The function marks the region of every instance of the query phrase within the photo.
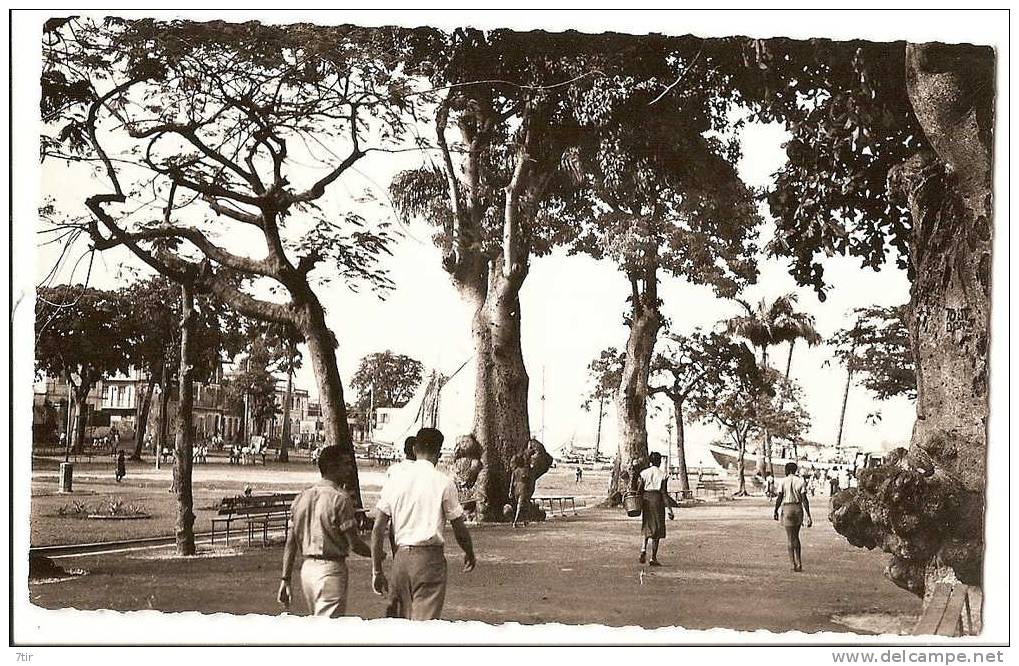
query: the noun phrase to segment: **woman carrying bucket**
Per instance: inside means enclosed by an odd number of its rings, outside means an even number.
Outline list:
[[[651,465],[638,474],[638,490],[641,494],[642,522],[642,532],[643,542],[639,558],[640,563],[647,562],[647,544],[651,541],[651,551],[650,566],[660,566],[658,556],[659,541],[666,537],[665,515],[667,510],[670,520],[675,518],[671,506],[667,506],[667,492],[668,474],[661,469],[662,456],[658,453],[653,451],[649,456]]]

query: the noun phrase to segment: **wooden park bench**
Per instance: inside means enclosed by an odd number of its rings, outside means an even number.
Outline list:
[[[247,528],[248,545],[250,546],[257,528],[262,532],[263,544],[268,544],[269,530],[286,529],[289,519],[290,506],[296,497],[297,493],[272,493],[274,494],[229,497],[221,500],[217,514],[212,520],[211,542],[214,544],[218,526],[224,526],[225,540],[229,546],[232,525],[239,522]]]
[[[913,631],[913,635],[934,635],[952,637],[972,635],[974,631],[970,601],[971,587],[960,583],[953,585],[942,583],[936,587],[921,617]]]
[[[695,492],[698,496],[703,493],[710,493],[716,496],[725,492],[727,488],[725,481],[717,474],[702,474],[698,480],[695,487]]]
[[[543,506],[547,506],[550,515],[555,516],[556,506],[559,509],[560,515],[565,516],[568,503],[574,515],[578,515],[574,496],[550,496],[548,497],[534,497],[533,500]]]

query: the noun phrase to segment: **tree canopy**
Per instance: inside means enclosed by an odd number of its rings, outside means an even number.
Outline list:
[[[352,388],[358,392],[358,407],[366,408],[373,403],[375,407],[401,407],[409,401],[422,381],[424,366],[418,360],[387,350],[365,356],[360,362],[357,370],[351,381]]]
[[[767,193],[768,206],[779,227],[769,249],[775,254],[793,258],[790,269],[799,284],[813,286],[822,300],[826,287],[822,258],[837,255],[857,256],[865,266],[876,270],[890,260],[913,275],[914,268],[910,254],[913,224],[907,202],[895,193],[901,165],[911,156],[931,148],[908,95],[906,43],[894,42],[771,39],[744,42],[745,71],[737,74],[740,90],[760,119],[781,119],[792,136],[786,146],[787,162],[778,172],[774,187]],[[947,71],[962,65],[968,74],[966,100],[980,115],[993,112],[993,67],[985,66],[994,53],[985,47],[940,44],[925,47],[924,58],[933,69]],[[981,117],[982,141],[989,146],[990,121]]]
[[[619,387],[623,363],[623,355],[614,346],[602,351],[599,356],[590,362],[588,366],[588,375],[590,387],[583,400],[582,407],[586,410],[590,410],[592,404],[612,399]]]
[[[753,378],[757,373],[753,354],[744,344],[732,341],[728,336],[719,333],[696,330],[689,335],[670,333],[660,340],[651,368],[651,385],[649,391],[651,395],[664,395],[672,401],[682,404],[688,401],[702,405],[711,400],[712,396],[725,390],[728,385],[742,377]]]
[[[77,399],[83,399],[95,384],[104,377],[119,373],[125,373],[129,370],[131,324],[128,314],[128,304],[121,293],[77,285],[59,285],[52,287],[42,287],[37,290],[35,325],[36,336],[35,359],[37,370],[61,378],[70,383]]]
[[[855,319],[853,326],[838,330],[829,341],[835,348],[835,357],[853,373],[859,376],[860,383],[882,401],[900,395],[915,400],[917,383],[906,320],[906,305],[888,307],[874,306],[854,309],[852,315]]]
[[[258,300],[240,288],[235,275],[273,280],[290,286],[324,262],[333,269],[315,277],[324,282],[338,274],[348,285],[387,289],[390,285],[377,260],[386,253],[390,237],[385,223],[372,224],[353,212],[325,213],[319,204],[329,186],[365,155],[392,143],[403,122],[405,78],[398,74],[387,31],[346,26],[269,26],[256,23],[68,19],[48,21],[45,32],[42,106],[44,158],[94,164],[111,189],[87,198],[88,218],[69,215],[63,225],[87,229],[97,250],[124,244],[159,273],[174,279],[201,275],[202,286],[250,315],[289,322],[294,316],[273,302]],[[264,237],[270,253],[263,259],[248,257],[238,240],[253,232]],[[293,161],[323,167],[314,180],[301,179]],[[377,145],[362,143],[370,128]]]

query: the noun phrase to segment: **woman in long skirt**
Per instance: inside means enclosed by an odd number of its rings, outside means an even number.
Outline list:
[[[776,501],[774,513],[774,520],[780,521],[786,532],[788,542],[787,547],[793,572],[802,572],[802,564],[801,545],[799,535],[801,525],[812,526],[806,484],[801,476],[797,475],[797,463],[791,462],[785,465],[786,475],[781,485]]]
[[[640,563],[647,562],[647,545],[651,541],[651,553],[650,566],[661,566],[658,557],[659,542],[666,537],[665,519],[667,510],[670,519],[674,518],[673,511],[667,500],[667,492],[668,475],[660,467],[662,459],[660,453],[654,452],[649,455],[651,465],[640,473],[638,487],[641,492],[642,512],[642,532],[643,542],[639,558]]]

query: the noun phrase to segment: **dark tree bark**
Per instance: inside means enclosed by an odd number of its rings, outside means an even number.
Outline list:
[[[684,401],[682,397],[673,399],[673,405],[676,418],[676,432],[677,464],[679,479],[679,488],[685,496],[689,494],[690,487],[685,448],[685,427],[683,413]]]
[[[848,399],[853,373],[850,360],[850,366],[847,370],[846,384],[845,383],[836,441],[836,449],[842,448],[841,447],[844,425]]]
[[[740,438],[737,442],[737,451],[738,449],[737,462],[738,486],[735,496],[747,496],[745,469],[744,465],[746,452],[746,442],[745,438]]]
[[[83,451],[88,417],[88,409],[87,396],[91,390],[91,386],[86,385],[75,391],[75,415],[74,438],[72,450],[79,453]]]
[[[301,309],[295,319],[295,323],[308,344],[310,359],[319,394],[327,444],[340,446],[349,462],[350,477],[345,481],[355,496],[358,508],[363,506],[358,477],[353,443],[347,420],[343,389],[337,366],[335,354],[336,340],[326,324],[324,310],[314,294],[308,286],[306,291],[300,292],[300,301],[295,293],[295,300],[301,303]]]
[[[294,373],[293,362],[295,351],[292,344],[288,344],[288,363],[287,384],[283,409],[283,422],[281,430],[281,439],[279,451],[279,461],[285,463],[289,461],[288,452],[292,428],[291,421],[291,413],[293,397],[293,377]]]
[[[934,151],[915,155],[889,176],[890,190],[908,201],[914,222],[910,253],[915,272],[911,293],[909,325],[917,377],[917,417],[909,450],[898,449],[883,467],[861,472],[859,488],[841,493],[833,500],[831,518],[837,530],[856,546],[881,548],[892,555],[886,574],[898,585],[922,596],[931,594],[935,582],[957,580],[971,585],[982,585],[988,367],[991,245],[991,144],[994,78],[993,54],[989,48],[927,44],[907,46],[907,86],[913,109]]]
[[[142,458],[142,454],[151,404],[153,391],[156,384],[158,373],[149,372],[148,376],[147,387],[139,402],[137,412],[135,434],[135,447],[131,459],[140,461]]]
[[[193,454],[193,428],[192,423],[193,401],[193,366],[191,362],[191,349],[195,318],[194,305],[194,295],[190,286],[185,284],[181,288],[180,358],[179,379],[179,398],[172,488],[177,500],[177,512],[175,524],[176,550],[179,555],[189,556],[195,554],[194,520],[192,482]]]

